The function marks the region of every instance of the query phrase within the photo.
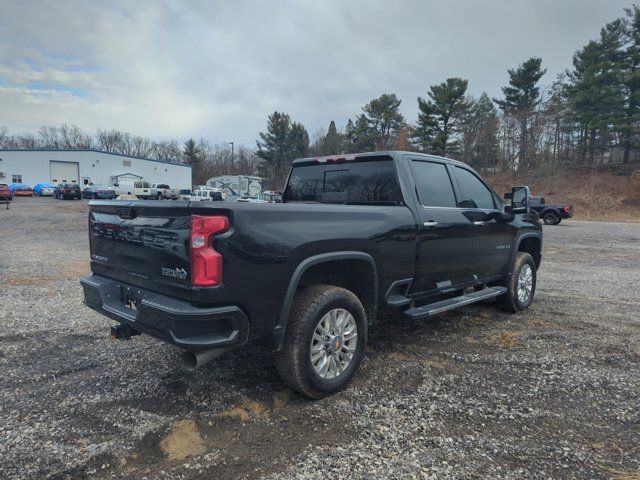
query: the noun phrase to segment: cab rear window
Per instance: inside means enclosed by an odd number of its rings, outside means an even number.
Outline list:
[[[283,202],[308,202],[350,204],[354,205],[361,204],[402,205],[403,201],[393,161],[388,158],[350,161],[341,163],[322,163],[310,162],[306,164],[298,164],[293,166],[283,197]]]

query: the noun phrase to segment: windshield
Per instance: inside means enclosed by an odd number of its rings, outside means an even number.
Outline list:
[[[403,203],[393,161],[387,157],[380,159],[369,159],[339,163],[314,163],[298,164],[293,166],[283,197],[283,202],[309,202],[351,204],[372,204],[399,205]]]

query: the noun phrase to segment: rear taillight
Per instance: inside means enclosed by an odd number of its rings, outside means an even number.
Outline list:
[[[571,205],[565,205],[563,208],[564,212],[569,213],[571,209]]]
[[[218,285],[222,283],[223,271],[223,260],[222,255],[215,250],[212,245],[213,237],[217,234],[227,231],[229,227],[229,222],[227,216],[209,216],[191,215],[190,244],[191,274],[191,282],[193,286],[209,287]]]

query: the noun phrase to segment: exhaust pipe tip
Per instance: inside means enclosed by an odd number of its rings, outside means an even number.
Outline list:
[[[193,371],[198,368],[198,364],[196,354],[190,351],[184,351],[181,355],[181,361],[184,368],[189,371]]]
[[[184,351],[181,356],[182,366],[189,371],[193,371],[220,356],[232,348],[230,347],[224,347],[222,348],[218,348],[207,350],[192,351],[188,350]]]

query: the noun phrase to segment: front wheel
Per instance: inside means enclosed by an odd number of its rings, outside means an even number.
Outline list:
[[[525,310],[531,305],[535,293],[537,274],[537,270],[536,265],[531,255],[525,252],[518,252],[515,260],[510,272],[510,276],[507,288],[507,292],[498,299],[498,306],[503,309],[511,312],[515,312]]]
[[[275,365],[283,381],[291,388],[311,398],[318,399],[337,392],[345,388],[353,378],[364,356],[367,334],[367,322],[365,310],[360,301],[352,292],[343,288],[329,285],[313,285],[298,292],[295,296],[282,348],[274,356]]]

